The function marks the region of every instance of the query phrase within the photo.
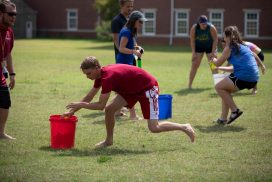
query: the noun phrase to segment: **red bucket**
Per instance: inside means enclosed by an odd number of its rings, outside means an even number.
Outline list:
[[[49,121],[50,121],[51,135],[51,148],[58,149],[69,149],[74,147],[75,135],[76,126],[76,122],[78,121],[76,116],[72,116],[68,118],[64,117],[61,116],[63,115],[51,115]]]

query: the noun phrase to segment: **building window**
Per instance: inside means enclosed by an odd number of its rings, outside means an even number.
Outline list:
[[[156,31],[156,11],[153,9],[146,9],[144,10],[143,11],[145,17],[146,17],[148,21],[143,23],[143,29],[142,34],[145,35],[155,35]]]
[[[188,36],[189,34],[189,10],[187,9],[179,9],[175,11],[175,35],[180,36]]]
[[[76,9],[67,9],[67,29],[70,31],[74,31],[78,29],[78,10]]]
[[[210,23],[214,25],[217,31],[218,36],[222,37],[223,35],[223,26],[224,22],[223,24],[224,16],[224,10],[218,9],[212,9],[210,10],[209,11],[209,19]]]
[[[259,14],[260,10],[244,10],[245,14],[245,24],[244,31],[245,31],[244,33],[245,37],[258,37],[259,35]]]

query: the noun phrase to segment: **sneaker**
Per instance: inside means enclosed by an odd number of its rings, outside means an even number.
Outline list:
[[[228,124],[230,124],[240,116],[243,114],[243,113],[244,112],[239,109],[235,110],[237,111],[232,112],[227,123]]]
[[[224,120],[220,118],[219,118],[215,121],[214,122],[220,125],[225,125],[227,122],[227,120]]]

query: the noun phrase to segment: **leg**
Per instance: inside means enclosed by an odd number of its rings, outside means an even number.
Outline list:
[[[215,86],[215,88],[218,94],[222,99],[225,104],[225,106],[230,108],[232,112],[236,111],[237,109],[237,107],[231,95],[231,93],[238,91],[238,90],[231,80],[227,77],[225,78]],[[223,109],[223,107],[221,108]],[[222,111],[223,114],[223,110]]]
[[[204,54],[205,53],[197,53],[194,55],[192,55],[192,63],[190,72],[189,77],[189,81],[188,88],[190,89],[192,88],[192,84],[196,74],[197,70],[199,67]]]
[[[135,107],[131,107],[133,108],[129,109],[130,115],[130,119],[133,120],[142,120],[143,118],[137,115],[135,109]]]
[[[5,131],[6,122],[8,117],[9,109],[6,109],[0,108],[0,139],[16,139],[6,134]]]
[[[227,120],[227,117],[229,112],[229,108],[227,104],[225,103],[223,99],[222,100],[222,110],[220,119],[225,120]]]
[[[256,85],[252,90],[252,94],[257,94],[257,83]]]
[[[190,138],[191,142],[194,142],[195,138],[195,134],[194,130],[190,124],[182,124],[165,121],[163,122],[158,122],[158,120],[152,119],[153,120],[148,120],[148,126],[149,130],[153,133],[157,133],[170,131],[179,130],[185,132]]]
[[[107,105],[105,109],[105,116],[106,134],[107,132],[106,138],[105,140],[100,142],[97,144],[96,145],[97,148],[105,147],[109,146],[113,144],[113,134],[115,123],[115,115],[116,111],[121,109],[123,107],[127,105],[127,102],[121,96],[117,94],[113,99],[110,104]]]

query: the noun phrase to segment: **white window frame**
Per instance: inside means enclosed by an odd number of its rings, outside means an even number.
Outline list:
[[[70,31],[74,31],[78,30],[78,9],[67,9],[67,30]],[[70,20],[75,20],[75,27],[72,27]],[[75,16],[70,16],[70,13],[75,13]]]
[[[219,37],[222,37],[223,36],[224,28],[224,11],[226,10],[222,9],[210,9],[208,10],[209,14],[209,22],[214,25],[216,29],[217,29],[217,33]],[[211,16],[214,14],[221,14],[221,18],[219,19],[215,19]],[[219,22],[220,23],[220,27],[215,26],[216,25],[215,22]]]
[[[253,38],[258,37],[259,37],[259,27],[260,11],[262,10],[256,9],[246,9],[242,10],[244,11],[244,36],[247,37],[251,37],[249,38],[255,37]],[[256,22],[256,34],[250,34],[247,28],[248,23],[250,23],[251,22]],[[247,19],[247,15],[249,14],[255,14],[257,15],[257,19],[255,20],[251,20]]]
[[[175,35],[178,36],[188,37],[189,35],[189,15],[190,9],[175,9]],[[186,22],[186,32],[184,33],[179,33],[178,30],[179,26],[178,28],[178,23],[181,21]],[[178,14],[180,13],[185,13],[187,17],[185,18],[178,18]]]
[[[153,21],[153,26],[154,32],[146,32],[146,22],[143,23],[142,34],[142,35],[149,36],[154,36],[156,33],[156,11],[158,10],[154,9],[142,9],[142,11],[144,15],[148,20],[150,24],[151,21]],[[154,14],[154,18],[153,19],[149,19],[149,18],[145,16],[146,13],[152,13]]]

